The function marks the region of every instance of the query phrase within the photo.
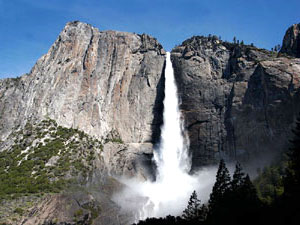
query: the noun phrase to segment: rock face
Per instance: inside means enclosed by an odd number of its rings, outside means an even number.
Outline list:
[[[124,143],[138,143],[142,145],[156,142],[160,134],[160,126],[162,122],[162,104],[164,89],[163,73],[164,69],[165,53],[160,44],[153,38],[145,34],[141,35],[123,32],[111,31],[101,31],[87,24],[79,22],[72,22],[67,24],[46,55],[42,56],[32,69],[30,73],[19,78],[0,80],[0,140],[5,140],[13,130],[24,127],[28,121],[38,121],[44,118],[50,118],[56,121],[60,126],[77,128],[99,139],[117,139]],[[105,161],[113,160],[109,158]]]
[[[259,159],[258,155],[277,152],[286,144],[287,136],[300,108],[299,94],[300,64],[300,59],[277,58],[275,54],[252,46],[243,46],[220,41],[215,37],[210,38],[202,37],[193,37],[172,50],[171,55],[180,98],[182,102],[181,108],[185,121],[185,125],[188,130],[190,139],[190,148],[193,158],[193,167],[215,162],[221,157],[243,160]]]
[[[130,177],[135,177],[141,180],[154,179],[153,175],[152,160],[151,162],[153,152],[153,148],[152,144],[148,143],[138,144],[140,143],[118,144],[110,142],[104,145],[103,154],[104,162],[108,170],[108,174],[117,175],[115,176],[120,176],[124,175]]]
[[[96,186],[64,193],[44,196],[39,203],[34,204],[29,210],[29,214],[24,216],[24,218],[18,223],[11,223],[14,224],[33,225],[38,224],[48,225],[55,224],[73,225],[82,224],[107,224],[111,225],[124,224],[132,224],[132,214],[120,212],[119,206],[112,201],[111,200],[113,192],[118,191],[121,187],[120,183],[111,177],[106,177],[102,184]]]
[[[299,24],[295,24],[293,25],[287,30],[283,40],[282,47],[280,51],[281,53],[285,53],[292,56],[299,58],[300,58],[300,22]]]
[[[141,179],[148,179],[152,174],[150,163],[154,145],[160,136],[160,127],[162,123],[162,116],[164,92],[164,75],[165,53],[160,44],[153,38],[145,34],[139,35],[125,32],[109,31],[101,31],[87,24],[79,22],[70,22],[65,27],[48,52],[38,60],[30,73],[18,78],[0,80],[0,151],[5,155],[13,155],[16,159],[8,161],[19,162],[22,166],[22,160],[27,161],[27,157],[35,161],[32,165],[33,169],[40,164],[38,157],[33,157],[29,154],[39,154],[39,148],[44,148],[41,157],[48,154],[37,171],[32,172],[27,176],[39,176],[43,166],[48,171],[54,171],[50,182],[62,174],[55,173],[56,169],[61,169],[66,179],[77,179],[71,189],[63,191],[69,193],[50,195],[46,193],[45,199],[37,198],[41,202],[29,210],[27,205],[19,216],[24,213],[24,224],[132,224],[133,216],[122,213],[117,205],[111,200],[116,187],[121,188],[121,184],[115,180],[112,176],[135,176]],[[14,147],[18,139],[16,133],[25,136],[24,147],[20,141],[20,149]],[[88,172],[66,173],[68,165]],[[73,132],[79,132],[74,141],[62,138]],[[83,147],[81,137],[91,140],[90,136],[99,140],[95,141],[88,141],[90,144]],[[60,126],[39,126],[41,121],[49,121]],[[20,211],[8,210],[7,214],[13,217],[16,213]],[[86,165],[93,170],[85,170],[85,165],[79,162],[86,159]],[[57,148],[69,145],[73,146],[62,151]],[[54,133],[60,133],[61,137],[51,138]],[[95,143],[99,147],[97,151],[92,151]],[[60,142],[60,146],[51,143],[56,140]],[[79,155],[74,154],[77,143]],[[60,168],[60,162],[67,167]],[[46,176],[46,181],[50,175],[45,172]],[[78,194],[73,188],[79,188]],[[20,224],[17,220],[11,224]],[[45,153],[45,146],[50,146]],[[35,125],[38,129],[33,133]],[[6,218],[0,217],[7,223]],[[79,159],[72,161],[74,157]]]
[[[24,126],[28,120],[39,120],[45,117],[53,118],[60,125],[67,127],[79,128],[89,134],[98,138],[104,138],[111,133],[116,133],[125,143],[138,143],[151,142],[160,124],[159,117],[156,113],[157,102],[163,92],[163,83],[161,79],[164,65],[164,52],[161,45],[153,38],[147,35],[138,35],[124,32],[110,31],[101,32],[96,28],[82,22],[72,22],[67,24],[47,54],[40,58],[29,74],[16,79],[6,79],[0,81],[0,139],[5,139],[14,127]]]

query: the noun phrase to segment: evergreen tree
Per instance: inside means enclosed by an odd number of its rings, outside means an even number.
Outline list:
[[[216,177],[216,181],[213,187],[212,192],[210,195],[209,204],[209,209],[212,210],[224,199],[226,193],[229,191],[230,187],[230,182],[231,180],[229,172],[227,168],[226,167],[224,160],[222,159],[219,164],[219,166]]]
[[[243,45],[244,45],[244,41],[242,40],[240,44]]]
[[[300,219],[299,210],[300,212],[300,204],[299,206],[300,198],[300,114],[296,122],[296,127],[292,130],[294,137],[291,142],[291,146],[288,153],[288,163],[283,181],[284,185],[284,193],[282,197],[277,206],[277,210],[281,213],[281,220],[286,224],[298,224]]]
[[[233,175],[233,178],[231,183],[231,187],[232,191],[235,191],[239,189],[239,187],[241,187],[244,181],[245,175],[245,174],[246,173],[242,172],[242,169],[240,163],[237,163],[236,166],[235,171]]]
[[[256,188],[255,187],[251,181],[249,176],[248,173],[244,179],[243,178],[243,183],[241,185],[241,193],[243,194],[245,202],[247,202],[249,204],[254,204],[254,205],[258,204],[259,200],[257,194]]]
[[[235,45],[236,43],[236,37],[234,35],[233,42]]]
[[[217,178],[213,188],[212,194],[210,195],[209,206],[209,211],[207,220],[208,224],[220,224],[222,223],[234,225],[235,224],[253,224],[254,220],[251,215],[257,214],[260,204],[256,192],[256,190],[250,179],[250,177],[243,172],[240,164],[238,162],[236,166],[232,181],[230,181],[229,173],[227,169],[223,160],[220,163],[219,168],[217,174]]]
[[[201,201],[198,199],[196,191],[193,191],[193,192],[188,202],[187,208],[183,211],[183,213],[182,217],[187,220],[192,220],[197,218],[200,217],[201,207]]]
[[[228,198],[230,194],[231,180],[229,172],[227,168],[226,167],[224,160],[222,159],[219,164],[219,166],[216,177],[216,180],[212,190],[212,193],[210,194],[210,198],[208,202],[208,206],[207,223],[210,224],[220,224],[227,216],[230,212],[231,211],[227,209],[227,205],[226,203]]]
[[[295,196],[299,197],[300,195],[300,114],[299,117],[296,122],[296,126],[292,131],[294,135],[294,137],[292,141],[290,141],[292,145],[289,150],[288,155],[289,159],[288,161],[288,165],[286,171],[286,175],[284,179],[284,183],[285,195],[288,196]]]
[[[245,174],[242,170],[241,165],[237,162],[231,185],[230,196],[232,205],[233,204],[237,204],[239,208],[240,207],[244,205],[245,206],[252,204],[252,205],[258,203],[258,199],[257,192],[255,187],[251,181],[249,175],[245,175]]]
[[[208,212],[208,209],[206,205],[202,204],[201,208],[200,209],[199,218],[198,216],[198,221],[204,222],[206,220]]]

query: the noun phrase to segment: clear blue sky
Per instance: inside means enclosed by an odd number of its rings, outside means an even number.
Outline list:
[[[0,78],[15,77],[28,72],[39,57],[46,53],[60,32],[68,21],[78,20],[89,23],[101,30],[117,30],[149,34],[157,38],[166,50],[170,50],[176,45],[193,35],[203,35],[214,34],[221,36],[223,40],[231,41],[234,36],[246,43],[253,42],[256,46],[269,49],[276,44],[281,44],[284,33],[289,26],[300,21],[300,0],[224,0],[220,1],[208,0],[0,0]]]

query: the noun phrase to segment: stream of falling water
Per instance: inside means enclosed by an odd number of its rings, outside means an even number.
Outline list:
[[[163,119],[164,123],[162,127],[161,137],[159,149],[154,152],[154,160],[157,166],[157,173],[156,182],[150,184],[145,188],[144,193],[149,199],[144,208],[142,217],[153,217],[164,216],[170,214],[177,215],[182,212],[187,203],[188,199],[196,184],[196,178],[189,175],[188,173],[190,169],[190,159],[188,155],[188,139],[185,137],[179,109],[179,102],[177,93],[177,89],[174,77],[174,73],[169,51],[167,52],[165,74],[165,93]]]
[[[154,159],[157,165],[158,169],[158,180],[165,181],[170,181],[174,182],[176,179],[172,176],[180,174],[186,174],[190,169],[190,160],[188,156],[187,145],[187,137],[184,137],[184,133],[183,126],[179,109],[179,102],[177,93],[177,89],[174,77],[174,73],[170,57],[170,53],[167,52],[166,64],[165,73],[165,93],[164,106],[163,119],[164,123],[162,129],[160,146],[159,151],[155,151],[154,155]]]
[[[160,146],[154,153],[154,160],[157,166],[156,182],[124,181],[129,188],[115,197],[116,201],[124,208],[136,212],[136,221],[145,219],[148,217],[163,217],[169,215],[180,216],[187,205],[189,197],[194,190],[198,190],[198,195],[203,201],[206,201],[214,181],[215,172],[215,168],[205,168],[192,176],[188,173],[191,165],[188,153],[188,139],[184,132],[183,125],[179,109],[179,102],[172,64],[169,51],[167,52],[165,74],[165,93],[163,119],[164,123],[162,127]]]

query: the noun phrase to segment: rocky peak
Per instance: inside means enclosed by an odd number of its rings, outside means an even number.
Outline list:
[[[203,53],[209,49],[212,49],[216,47],[221,42],[217,37],[217,36],[208,37],[200,36],[193,36],[192,38],[188,39],[181,44],[183,45],[177,46],[171,51],[176,54],[176,52],[180,54],[183,53],[184,58],[188,59],[192,57],[193,56],[197,56],[197,52],[199,51],[203,52]]]
[[[220,53],[225,51],[229,53],[231,58],[238,58],[242,57],[246,58],[251,61],[258,61],[265,60],[271,57],[276,57],[275,53],[264,49],[260,49],[256,47],[252,44],[250,45],[233,43],[221,40],[215,35],[207,37],[203,36],[194,36],[190,38],[185,41],[179,46],[177,46],[172,50],[173,54],[179,53],[180,56],[182,53],[186,60],[194,56],[199,56],[204,53],[207,57],[213,53]]]
[[[285,53],[292,56],[299,58],[300,58],[300,22],[299,24],[295,24],[290,27],[286,32],[282,43],[282,47],[280,51],[281,53]]]
[[[41,120],[46,117],[56,120],[59,125],[76,128],[98,138],[104,138],[112,132],[116,132],[125,143],[136,143],[151,142],[154,130],[158,130],[160,124],[159,119],[154,119],[156,111],[148,110],[158,105],[157,100],[163,91],[161,79],[165,60],[164,51],[156,39],[148,35],[140,35],[132,33],[115,31],[100,31],[96,28],[86,23],[76,21],[67,23],[57,39],[46,54],[41,57],[28,75],[20,77],[17,81],[9,79],[0,81],[0,137],[3,141],[16,127],[24,126],[28,120]]]
[[[154,38],[146,34],[141,34],[143,35],[139,35],[141,39],[142,44],[139,50],[139,51],[144,52],[150,50],[156,51],[156,52],[160,54],[165,55],[165,51],[163,49],[162,45]]]

